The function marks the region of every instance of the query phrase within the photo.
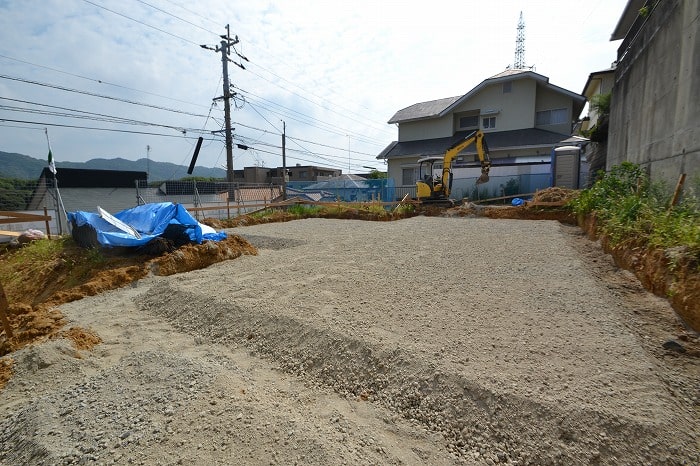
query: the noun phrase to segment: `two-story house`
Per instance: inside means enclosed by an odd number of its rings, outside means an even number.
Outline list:
[[[398,139],[386,147],[376,158],[385,160],[388,166],[388,177],[392,179],[397,187],[414,188],[417,175],[417,160],[426,156],[441,156],[454,143],[477,129],[484,130],[493,165],[490,182],[478,189],[485,188],[497,195],[515,180],[518,192],[529,192],[548,186],[550,181],[550,164],[552,148],[570,138],[573,122],[582,111],[586,99],[582,95],[551,84],[548,78],[530,70],[508,69],[483,81],[464,95],[415,104],[398,111],[387,123],[398,125]],[[453,192],[456,197],[469,197],[480,171],[475,146],[469,146],[462,152],[453,166],[454,178]]]
[[[612,64],[611,68],[590,73],[583,90],[583,94],[590,104],[586,115],[581,119],[580,133],[588,135],[592,142],[585,147],[584,156],[589,165],[589,171],[585,186],[591,186],[596,178],[598,172],[606,169],[607,149],[608,115],[602,114],[600,108],[594,102],[607,94],[609,106],[609,98],[613,87],[616,62]]]

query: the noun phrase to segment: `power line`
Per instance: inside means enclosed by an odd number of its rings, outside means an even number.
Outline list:
[[[329,124],[321,121],[309,116],[296,112],[304,117],[316,122],[319,124],[314,124],[311,122],[301,119],[289,114],[277,111],[260,104],[255,104],[268,111],[279,116],[283,116],[287,118],[312,127],[334,134],[344,136],[351,132],[338,126]],[[384,146],[386,144],[373,139],[365,137],[356,133],[352,133],[356,140],[370,144],[380,146]],[[248,98],[247,102],[253,108],[253,103]]]
[[[263,101],[292,113],[280,113],[261,104],[258,105],[275,114],[285,116],[295,121],[324,130],[337,135],[345,135],[349,133],[347,129],[316,119],[316,118],[277,103],[271,101],[255,94],[249,91],[244,90],[235,86],[233,87],[245,94],[252,96]],[[356,133],[352,133],[355,137],[355,139],[371,144],[375,144],[383,147],[385,142],[365,137]],[[301,120],[291,115],[296,114],[310,121]],[[315,122],[323,126],[312,124]]]
[[[147,6],[165,14],[184,22],[216,36],[218,36],[218,34],[189,21],[182,18],[162,9],[148,3],[142,0],[135,0]]]
[[[338,147],[312,141],[304,139],[287,136],[287,139],[291,139],[312,144],[320,146],[338,150],[347,151],[347,148]],[[264,133],[269,133],[269,131],[239,122],[234,122],[237,126],[241,126],[250,129],[260,131]],[[362,152],[353,150],[349,152],[361,155],[374,156],[377,154]],[[275,133],[277,136],[282,135],[278,133]]]
[[[164,96],[107,82],[97,79],[84,76],[29,62],[4,55],[0,55],[1,56],[9,59],[58,72],[100,83],[145,93],[185,103],[201,106],[201,104],[195,104]],[[213,32],[199,26],[187,20],[141,0],[136,0],[141,3],[155,9],[184,22],[204,30],[209,33],[214,34]],[[102,6],[94,3],[88,0],[83,0],[88,3],[142,24],[168,34],[173,35],[166,31],[149,25],[143,22],[119,13]],[[325,110],[333,112],[342,116],[348,117],[340,113],[326,107],[297,93],[291,92],[295,95],[315,105],[319,106]],[[302,114],[291,109],[281,106],[289,111],[295,112],[321,124],[337,128],[341,128],[334,125],[330,125],[307,115]],[[289,81],[275,73],[261,66],[257,66],[273,75],[289,83],[300,89],[301,87]],[[356,139],[371,143],[382,144],[376,140],[356,134]],[[337,131],[329,131],[339,135],[348,133],[347,129],[340,129]],[[281,87],[277,84],[256,73],[252,74],[266,80],[272,84]],[[348,118],[356,122],[365,124],[363,122],[352,118]],[[310,123],[295,119],[295,120],[309,125]],[[183,7],[180,7],[191,13],[195,13]],[[178,36],[175,36],[191,43],[194,43]],[[320,97],[312,93],[311,94],[320,99]],[[287,88],[281,88],[289,92]],[[257,96],[259,98],[265,100],[264,98]],[[73,90],[75,93],[80,91]],[[153,106],[155,109],[160,107]],[[203,115],[195,115],[200,117]]]
[[[248,71],[252,74],[272,84],[281,88],[294,95],[322,108],[327,111],[334,113],[342,117],[357,123],[366,124],[365,122],[350,117],[344,114],[324,106],[295,92],[285,88],[276,83],[271,81],[257,73],[254,72],[249,69]]]
[[[304,147],[298,142],[293,140],[292,142],[293,142],[298,146],[305,150],[308,153],[312,153],[308,149]],[[266,119],[263,115],[258,112],[258,114],[274,128],[275,126]],[[317,154],[315,155],[322,159],[324,158],[321,155]]]
[[[332,102],[305,89],[298,85],[275,73],[253,62],[252,64],[271,74],[277,78],[290,84],[303,91],[308,93],[316,98],[329,103],[335,107],[337,107],[360,117],[364,116],[344,106]],[[290,90],[251,71],[251,73],[286,91],[298,96],[326,110],[337,114],[343,117],[358,123],[367,124],[365,121],[361,121],[334,110],[297,94]],[[387,130],[386,126],[370,125],[382,131]]]
[[[80,113],[81,114],[55,112],[37,109],[4,105],[0,105],[0,107],[12,111],[28,113],[33,113],[70,118],[75,118],[90,119],[96,121],[100,121],[124,124],[161,127],[175,130],[181,132],[204,132],[203,130],[180,127],[131,119],[105,114],[92,112],[64,107],[56,106],[35,102],[9,98],[0,96],[0,100],[6,100],[44,107]]]
[[[302,150],[287,148],[290,151],[302,153],[309,155],[316,156],[320,158],[326,157],[340,159],[344,161],[348,161],[348,157],[329,154],[316,152],[307,149],[300,146],[304,149]],[[277,149],[281,149],[281,146],[274,144],[263,142],[259,140],[255,142],[248,142],[248,144],[255,144]],[[353,158],[349,160],[351,160],[363,163],[367,163],[366,159]],[[250,139],[246,137],[239,134],[237,137],[244,142]],[[341,148],[340,150],[346,150]]]
[[[0,54],[0,57],[26,64],[49,70],[71,76],[90,81],[123,89],[142,93],[186,104],[208,108],[208,107],[204,105],[186,101],[167,96],[125,86],[109,82],[96,78],[92,78],[51,67],[31,62]]]
[[[341,168],[345,167],[337,164],[328,163],[324,164],[317,161],[305,159],[298,157],[292,156],[288,156],[288,158],[316,165],[321,166],[328,168]],[[251,150],[267,154],[276,155],[276,156],[280,155],[280,154],[265,150],[256,148],[249,147],[248,150]],[[355,167],[360,167],[360,165],[355,165]]]
[[[0,118],[0,121],[15,123],[20,123],[45,126],[92,130],[113,132],[135,134],[151,135],[156,136],[176,138],[195,139],[199,139],[193,136],[181,135],[176,135],[141,131],[107,128],[92,127],[46,122],[20,120]],[[212,138],[211,138],[205,140],[215,140],[217,139]],[[26,128],[30,130],[34,128]]]
[[[286,88],[281,86],[277,83],[273,82],[262,76],[251,71],[252,74],[259,77],[284,90],[290,92],[298,97],[308,101],[313,104],[319,106],[325,110],[330,111],[355,122],[365,124],[365,122],[351,118],[341,113],[335,111],[301,95],[291,91]],[[157,7],[153,6],[142,0],[136,0],[155,9],[173,17],[210,33],[215,34],[211,31],[182,18]],[[254,65],[280,79],[289,83],[298,88],[303,90],[303,88],[279,75],[259,65],[252,63]],[[357,113],[340,105],[335,105],[357,115]],[[309,91],[310,94],[319,99],[324,100],[323,98]],[[195,13],[183,7],[180,7],[191,13]],[[383,127],[381,128],[375,127],[383,131],[387,129]],[[347,133],[347,131],[343,131],[343,133]],[[199,15],[198,16],[205,18]]]
[[[211,23],[211,24],[215,24],[218,25],[218,23],[214,21],[209,18],[205,17],[194,11],[187,8],[186,7],[173,2],[170,0],[166,0],[167,2],[180,8],[190,13],[191,14]]]
[[[101,5],[95,3],[89,0],[83,0],[85,2],[114,14],[130,20],[143,25],[150,28],[171,36],[194,45],[199,45],[197,43],[185,38],[167,31],[151,25],[121,13],[115,11]]]
[[[0,124],[0,127],[18,128],[22,129],[35,130],[40,131],[44,131],[44,128],[34,128],[25,126],[15,125],[4,124]]]
[[[118,98],[60,86],[4,75],[0,75],[1,78],[10,79],[32,84],[49,87],[70,92],[74,92],[85,95],[107,99],[183,114],[199,117],[203,117],[207,119],[211,118],[211,106],[209,109],[209,115],[203,115],[184,111],[171,108],[148,104],[131,100]],[[170,98],[168,97],[114,84],[68,72],[36,64],[4,55],[0,56],[13,60],[44,68],[100,83],[128,89],[153,95],[164,98]],[[146,23],[142,21],[120,13],[88,0],[83,0],[87,3],[145,26],[175,37],[191,44],[197,44],[187,39]],[[335,131],[305,121],[297,120],[301,123],[316,127],[323,130],[340,135],[349,133],[348,131],[337,126],[328,124],[312,117],[288,108],[280,106],[288,111],[293,112],[327,127],[339,129]],[[92,118],[97,121],[107,121],[116,123],[131,124],[142,124],[148,126],[157,126],[180,130],[181,128],[153,123],[145,122],[107,115],[97,114],[92,114],[106,118],[120,119],[118,120],[103,120],[99,118]],[[364,124],[364,122],[350,118],[323,105],[295,92],[292,92],[276,83],[271,81],[256,73],[252,74],[257,76],[315,105],[319,106],[325,110],[333,112],[351,120]],[[171,13],[141,0],[136,0],[141,3],[179,20],[212,34],[216,34],[209,30]],[[299,86],[289,81],[275,73],[261,66],[257,66],[261,69],[269,73],[277,78],[285,81],[306,92],[308,92]],[[343,149],[306,140],[291,138],[290,139],[328,147],[343,150]],[[52,115],[75,118],[86,118],[80,116],[46,112],[43,113]],[[177,5],[181,8],[204,19],[208,19],[184,7]],[[354,139],[363,140],[375,142],[370,139],[359,135]],[[259,115],[273,127],[275,126],[254,108]],[[309,153],[313,153],[296,142],[295,143]],[[311,92],[308,93],[319,99],[325,100]],[[28,109],[24,110],[14,109],[18,111],[36,112]],[[278,113],[261,105],[261,107],[274,113]],[[370,155],[356,151],[352,151],[359,154]],[[82,112],[83,111],[72,109],[66,110]],[[180,101],[181,102],[191,104],[190,102]],[[274,105],[280,105],[270,101]],[[84,112],[89,114],[92,112]]]
[[[225,127],[224,131],[226,144],[227,162],[227,181],[232,182],[234,179],[233,154],[232,129],[231,127],[230,102],[232,96],[230,82],[229,84],[228,65],[230,58],[230,50],[239,42],[238,35],[231,39],[229,26],[227,23],[226,28],[226,35],[221,35],[221,41],[219,46],[213,47],[206,45],[200,45],[201,48],[213,51],[217,53],[221,52],[223,87],[223,95],[221,98],[224,103],[224,117]],[[246,69],[242,65],[238,64],[242,69]],[[246,59],[239,54],[241,58]]]
[[[341,108],[360,117],[364,116],[346,107],[334,103],[305,89],[274,72],[252,61],[251,64],[269,73],[279,79],[288,83],[305,92],[307,92],[320,100],[329,102],[334,106]],[[142,0],[137,0],[137,1],[172,17],[210,33],[219,36],[216,33],[162,9],[158,8]],[[190,13],[213,24],[217,24],[214,21],[186,8],[182,5],[178,5],[169,0],[165,0],[170,3],[177,6]],[[317,103],[318,102],[309,101],[312,103],[332,112],[332,110]],[[288,89],[268,80],[271,84],[275,85],[288,92]],[[374,127],[385,131],[384,127],[380,128],[376,126]],[[279,61],[283,62],[284,61],[276,57]],[[335,93],[331,88],[330,91]],[[263,79],[267,79],[257,75]]]
[[[155,126],[173,129],[177,131],[203,132],[202,130],[196,129],[188,129],[174,126],[128,119],[105,114],[98,113],[39,103],[30,101],[0,97],[3,99],[75,112],[83,113],[86,115],[78,115],[62,114],[55,112],[38,111],[33,109],[11,108],[11,110],[20,111],[73,118],[88,118],[88,115],[101,117],[103,118],[91,118],[92,120],[126,124],[134,124],[148,126]],[[1,78],[14,79],[32,84],[44,85],[73,92],[83,93],[88,95],[112,99],[138,105],[142,105],[201,117],[210,118],[212,114],[206,115],[200,115],[132,101],[62,87],[3,75],[0,75]],[[341,150],[345,149],[332,146],[303,139],[290,137],[291,140],[305,142],[325,147]],[[316,153],[294,142],[306,152],[311,155],[316,155],[320,157],[331,155]],[[269,124],[276,129],[274,125],[251,105],[252,108]],[[91,129],[88,127],[82,127],[74,125],[62,125],[68,127]],[[357,151],[349,151],[361,155],[374,155]],[[262,131],[264,130],[241,124],[243,126]],[[152,134],[159,135],[157,133],[136,132],[142,134]],[[106,130],[104,127],[99,129]]]
[[[290,139],[308,143],[328,148],[340,150],[362,155],[372,156],[376,156],[377,154],[368,153],[352,150],[348,150],[347,148],[343,148],[324,144],[299,138],[295,138],[293,137],[287,136],[287,139]]]
[[[66,87],[32,80],[0,74],[0,78],[22,82],[30,84],[62,90],[68,92],[72,92],[85,95],[132,104],[176,113],[183,114],[191,116],[207,118],[207,115],[193,113],[161,106],[134,101],[95,93]]]

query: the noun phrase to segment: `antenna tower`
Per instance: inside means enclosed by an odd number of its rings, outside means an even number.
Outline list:
[[[526,69],[525,60],[525,34],[524,32],[525,28],[525,24],[523,18],[522,12],[521,10],[517,28],[516,43],[514,65],[514,69]]]

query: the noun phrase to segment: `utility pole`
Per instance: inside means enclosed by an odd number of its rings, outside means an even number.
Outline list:
[[[151,149],[150,145],[147,145],[146,148],[147,152],[146,156],[147,162],[147,179],[149,178],[150,174],[150,149]]]
[[[229,45],[233,45],[228,38],[229,34],[229,25],[227,25],[227,37],[222,40],[218,49],[222,55],[223,81],[223,91],[225,122],[225,138],[227,158],[227,181],[232,183],[234,179],[233,162],[233,155],[231,123],[230,106],[230,96],[231,98],[228,70],[228,65]],[[238,42],[236,38],[234,44]]]
[[[221,52],[221,56],[223,73],[223,96],[213,100],[224,99],[225,127],[225,138],[227,157],[227,181],[232,183],[234,179],[233,160],[233,147],[231,122],[230,99],[232,95],[230,87],[228,72],[228,62],[233,60],[229,59],[231,48],[239,42],[238,35],[231,39],[229,25],[226,25],[227,34],[219,36],[223,39],[218,47],[214,48],[206,45],[200,45],[200,47],[217,52]],[[247,61],[247,58],[237,52],[236,53],[239,57]],[[241,68],[245,69],[243,65],[235,62],[232,62]]]
[[[287,179],[286,156],[286,121],[281,121],[283,122],[282,145],[282,160],[283,164],[282,183],[282,189],[283,201],[287,201],[286,189]]]

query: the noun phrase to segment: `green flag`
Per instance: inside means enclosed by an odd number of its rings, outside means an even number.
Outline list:
[[[52,149],[49,149],[48,158],[49,170],[55,175],[57,172],[53,156],[51,150]]]

